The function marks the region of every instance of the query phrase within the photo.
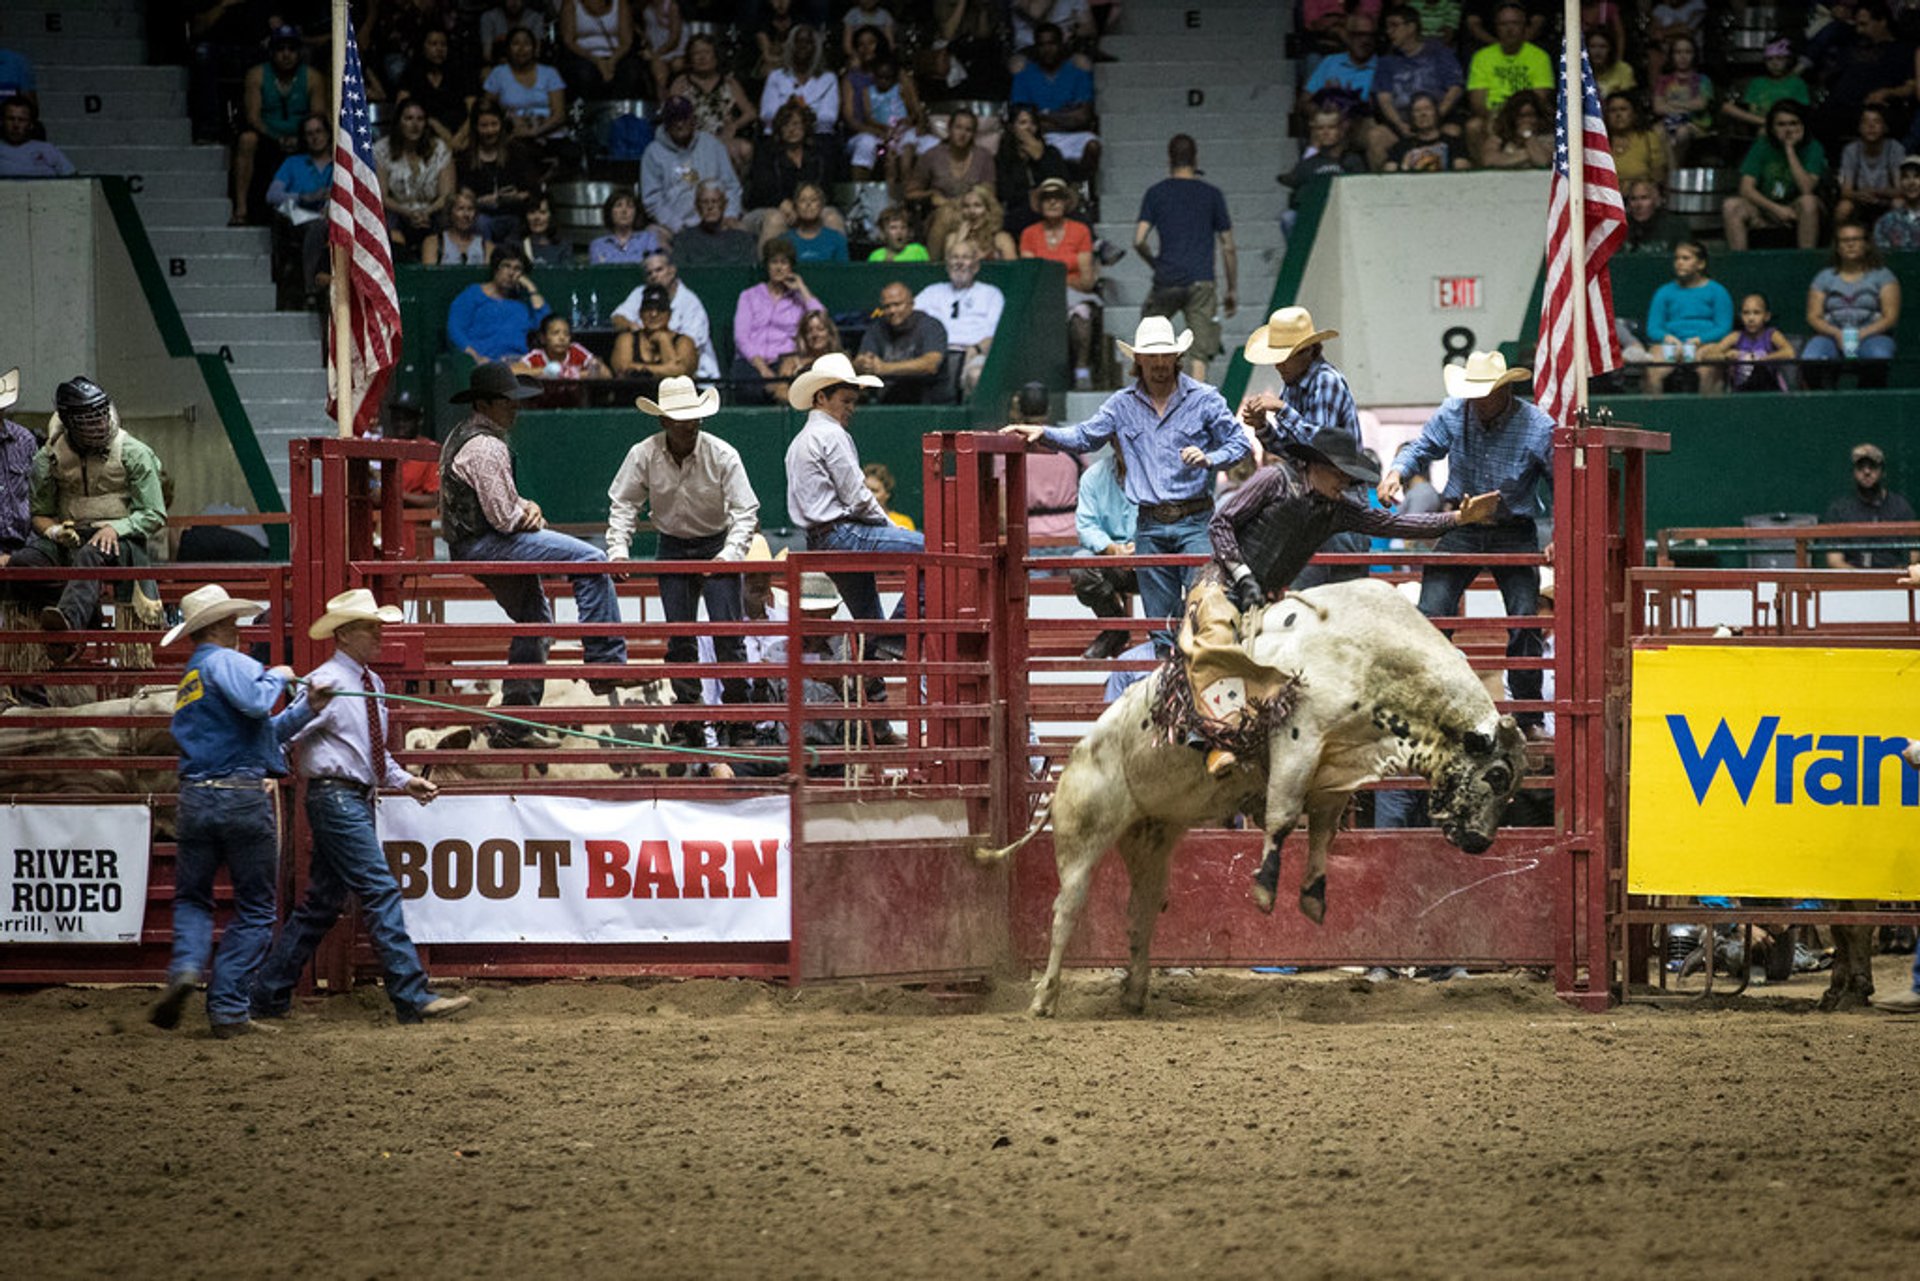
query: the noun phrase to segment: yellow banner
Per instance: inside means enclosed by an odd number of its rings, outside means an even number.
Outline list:
[[[1908,733],[1920,738],[1920,650],[1776,648],[1685,646],[1634,654],[1627,870],[1630,893],[1920,900],[1920,772],[1901,761]]]

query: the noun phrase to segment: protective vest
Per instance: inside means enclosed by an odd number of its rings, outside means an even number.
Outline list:
[[[58,513],[63,520],[95,524],[127,517],[132,511],[130,484],[122,453],[125,431],[116,430],[110,440],[108,451],[104,457],[82,456],[71,448],[64,431],[55,433],[48,445],[54,459],[53,474],[57,484]]]
[[[486,518],[476,490],[454,473],[453,462],[468,442],[481,435],[489,435],[505,441],[505,433],[483,416],[476,414],[455,428],[443,445],[440,467],[441,483],[441,516],[443,532],[450,546],[456,548],[484,533],[498,532]]]

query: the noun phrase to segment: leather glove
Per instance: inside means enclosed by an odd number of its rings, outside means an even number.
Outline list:
[[[50,540],[61,547],[70,549],[80,547],[82,540],[79,533],[71,521],[51,527],[48,533]]]
[[[1229,589],[1229,595],[1236,608],[1243,614],[1251,613],[1265,604],[1265,595],[1255,575],[1248,573],[1234,580]]]

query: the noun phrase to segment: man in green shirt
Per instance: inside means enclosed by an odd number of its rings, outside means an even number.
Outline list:
[[[911,241],[911,224],[907,210],[895,204],[884,209],[877,220],[883,243],[869,254],[868,262],[923,262],[931,260],[925,245]]]
[[[1528,14],[1519,4],[1502,5],[1494,15],[1494,31],[1497,43],[1482,48],[1472,56],[1466,83],[1472,115],[1467,127],[1467,138],[1476,156],[1494,117],[1506,100],[1516,92],[1537,91],[1550,94],[1555,86],[1554,68],[1547,52],[1526,39]]]

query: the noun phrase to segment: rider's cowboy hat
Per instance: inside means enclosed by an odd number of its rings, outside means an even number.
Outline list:
[[[163,647],[172,645],[182,637],[229,618],[250,618],[267,611],[267,605],[261,602],[232,598],[220,585],[205,585],[187,594],[181,601],[182,620],[165,634],[161,642]]]
[[[1134,341],[1131,345],[1123,340],[1115,340],[1123,358],[1131,360],[1137,355],[1178,355],[1187,351],[1193,340],[1192,330],[1183,330],[1176,338],[1170,318],[1150,315],[1141,319],[1137,325]]]
[[[1278,364],[1284,362],[1298,349],[1338,337],[1337,329],[1317,329],[1308,309],[1291,305],[1273,312],[1268,322],[1251,333],[1244,346],[1244,353],[1251,364]]]
[[[1359,451],[1351,435],[1336,426],[1320,426],[1306,441],[1290,440],[1283,445],[1284,452],[1304,460],[1322,462],[1334,467],[1355,480],[1369,484],[1377,484],[1381,477],[1380,469]]]
[[[678,376],[664,379],[660,382],[658,402],[643,396],[635,398],[634,404],[639,411],[649,415],[685,421],[707,418],[717,412],[721,404],[718,390],[710,387],[702,391],[697,390],[691,377]]]
[[[879,388],[885,385],[879,377],[857,373],[847,354],[835,352],[820,356],[808,370],[795,377],[789,386],[788,399],[792,407],[803,412],[811,410],[815,394],[841,384],[848,384],[865,388]]]
[[[1447,365],[1443,372],[1446,394],[1452,398],[1470,400],[1482,398],[1505,385],[1530,379],[1531,371],[1525,368],[1508,369],[1504,356],[1499,351],[1475,352],[1469,355],[1464,365]]]
[[[322,639],[332,636],[338,628],[356,622],[398,623],[405,617],[399,607],[378,605],[371,591],[362,588],[349,590],[330,599],[327,603],[327,611],[309,627],[310,639]]]

